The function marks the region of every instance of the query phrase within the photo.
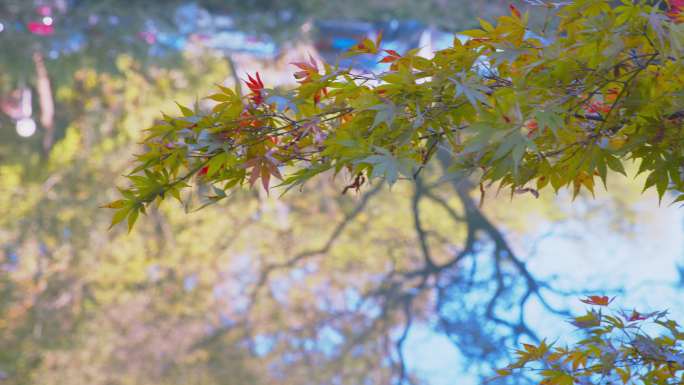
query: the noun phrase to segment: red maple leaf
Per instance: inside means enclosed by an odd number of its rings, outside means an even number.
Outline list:
[[[267,193],[269,190],[270,179],[272,175],[282,180],[282,176],[278,168],[279,162],[268,153],[263,156],[256,157],[249,160],[244,163],[244,168],[251,168],[249,183],[250,187],[252,187],[258,179],[261,179],[262,185]]]
[[[302,84],[311,81],[313,75],[318,74],[319,69],[317,63],[313,57],[309,54],[309,63],[305,62],[296,62],[290,63],[298,67],[301,71],[295,72],[294,76],[297,81]]]
[[[397,51],[389,49],[385,49],[387,50],[384,50],[388,55],[381,59],[379,63],[391,63],[396,61],[400,59],[402,57],[401,56]]]
[[[249,89],[250,89],[251,93],[249,97],[254,103],[258,105],[262,104],[264,100],[263,97],[263,93],[264,85],[260,77],[259,71],[255,73],[255,78],[251,77],[248,73],[248,80],[245,82]]]
[[[616,297],[610,298],[607,296],[601,296],[593,295],[581,300],[581,302],[585,303],[586,304],[600,306],[608,306],[615,298]]]
[[[514,16],[519,19],[522,17],[521,13],[518,9],[514,4],[509,4],[509,8],[513,16]]]
[[[302,70],[295,73],[294,76],[298,83],[303,84],[313,81],[313,76],[318,75],[319,71],[319,68],[316,61],[313,56],[309,55],[309,62],[296,62],[290,63]],[[313,96],[315,105],[320,102],[322,96],[328,96],[327,87],[322,87],[315,91]]]
[[[256,117],[252,115],[248,109],[244,109],[240,115],[239,126],[242,128],[246,128],[251,127],[255,128],[260,127],[260,120]]]
[[[600,113],[607,113],[610,111],[611,107],[608,105],[600,101],[592,101],[584,106],[585,111],[589,113],[595,114]]]
[[[539,128],[539,125],[536,119],[531,119],[524,122],[524,127],[527,128],[528,132],[527,137],[531,139],[532,139],[537,132]]]
[[[648,319],[648,316],[640,313],[635,310],[633,310],[631,314],[627,320],[630,322],[637,321],[645,320]]]
[[[319,103],[322,95],[326,96],[327,97],[328,96],[327,87],[325,87],[318,89],[314,94],[314,103],[317,104]]]

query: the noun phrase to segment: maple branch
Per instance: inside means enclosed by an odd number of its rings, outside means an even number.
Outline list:
[[[403,350],[404,345],[413,322],[412,309],[413,296],[406,296],[403,300],[403,313],[405,321],[404,323],[404,327],[400,336],[397,340],[395,345],[398,357],[399,357],[399,376],[397,383],[401,385],[405,382],[407,374],[406,373],[406,365]]]
[[[425,269],[430,270],[435,268],[436,266],[432,258],[427,239],[427,235],[421,222],[419,207],[420,200],[423,195],[424,187],[421,179],[418,177],[415,181],[415,187],[411,205],[415,231],[418,237],[419,243],[425,263]]]

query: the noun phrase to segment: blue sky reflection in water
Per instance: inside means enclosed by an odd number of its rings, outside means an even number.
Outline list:
[[[684,297],[680,294],[684,283],[684,270],[681,266],[684,254],[684,216],[680,207],[663,204],[659,208],[656,193],[646,194],[629,208],[642,218],[637,223],[621,224],[630,228],[624,232],[615,232],[616,218],[620,213],[607,211],[599,192],[596,200],[586,197],[571,203],[569,195],[556,198],[563,211],[576,214],[577,218],[559,223],[543,223],[534,234],[528,234],[519,246],[520,254],[533,253],[527,262],[530,269],[542,280],[553,283],[557,288],[577,293],[569,296],[549,295],[550,303],[559,308],[568,308],[576,315],[582,313],[587,306],[579,301],[582,294],[605,293],[616,297],[614,305],[646,312],[667,309],[675,320],[684,319]],[[477,384],[479,378],[462,372],[464,361],[446,336],[434,332],[434,325],[422,324],[411,331],[405,350],[410,367],[427,378],[432,385]],[[576,341],[581,335],[562,317],[552,315],[533,299],[526,308],[526,318],[538,334],[561,344]],[[594,212],[587,221],[586,211]],[[515,202],[510,209],[515,212]]]

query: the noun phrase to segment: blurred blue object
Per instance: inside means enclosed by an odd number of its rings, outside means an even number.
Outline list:
[[[352,67],[358,69],[369,70],[373,68],[377,61],[373,55],[364,55],[351,58],[342,58],[340,55],[349,49],[359,42],[366,38],[375,39],[377,32],[377,28],[371,23],[358,21],[340,20],[322,20],[315,23],[316,32],[314,44],[318,52],[326,62],[337,63],[344,67]]]
[[[184,49],[187,43],[187,37],[183,35],[178,34],[162,33],[158,33],[156,37],[159,44],[164,46],[173,50],[180,51]]]
[[[251,35],[238,30],[225,30],[212,33],[206,43],[208,47],[225,52],[245,52],[263,58],[272,58],[276,56],[278,51],[275,43],[270,37],[263,35]]]
[[[349,66],[358,70],[371,71],[385,70],[388,65],[378,63],[384,55],[382,51],[377,55],[360,55],[350,58],[340,56],[346,51],[362,40],[367,38],[374,40],[382,33],[382,48],[396,51],[403,55],[410,50],[427,48],[431,51],[452,47],[454,37],[463,41],[467,38],[452,33],[433,29],[416,20],[395,20],[373,23],[345,20],[324,20],[316,22],[315,47],[327,62],[336,62],[345,67]]]
[[[354,46],[357,42],[356,40],[350,38],[344,37],[333,37],[332,40],[331,44],[331,48],[332,48],[337,51],[344,51],[349,49]]]
[[[212,15],[206,10],[202,8],[196,3],[193,2],[179,6],[174,13],[174,23],[178,31],[182,34],[190,34],[202,29],[206,29],[210,27],[212,23]]]

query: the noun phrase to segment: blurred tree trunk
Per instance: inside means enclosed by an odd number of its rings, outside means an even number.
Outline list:
[[[35,51],[32,56],[36,72],[36,89],[39,97],[40,115],[40,121],[41,125],[45,130],[45,134],[43,138],[43,148],[46,154],[52,146],[54,139],[54,101],[49,76],[47,71],[42,53]]]

